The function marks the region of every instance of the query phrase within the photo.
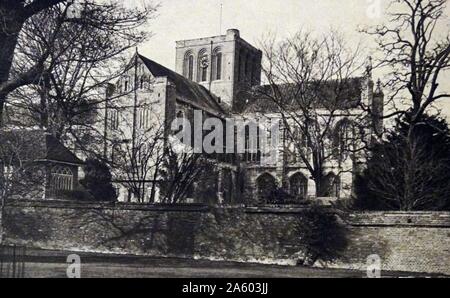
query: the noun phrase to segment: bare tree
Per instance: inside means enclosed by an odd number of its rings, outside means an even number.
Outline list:
[[[25,125],[38,125],[50,132],[58,139],[90,156],[97,158],[101,157],[99,153],[103,142],[102,119],[97,111],[106,99],[105,88],[109,82],[118,78],[123,72],[128,50],[149,36],[149,32],[141,32],[140,28],[151,15],[149,6],[146,14],[133,13],[129,15],[130,21],[124,18],[119,22],[114,15],[122,12],[123,8],[117,5],[106,8],[84,3],[83,6],[75,6],[85,18],[89,13],[104,13],[104,20],[94,23],[73,21],[67,17],[66,6],[51,8],[32,18],[24,25],[16,52],[13,71],[21,72],[25,70],[30,61],[38,61],[43,55],[42,51],[46,51],[49,44],[54,44],[48,61],[52,66],[47,73],[43,73],[38,83],[19,88],[10,93],[8,105],[14,109],[15,118],[25,119]]]
[[[126,187],[130,193],[128,200],[133,199],[139,203],[153,203],[157,201],[159,191],[159,202],[167,204],[183,203],[194,187],[194,183],[199,181],[201,175],[206,169],[207,161],[199,154],[194,154],[191,149],[185,148],[179,150],[173,137],[167,137],[165,124],[152,124],[149,128],[137,129],[133,141],[126,139],[128,133],[125,129],[114,133],[113,140],[126,140],[118,143],[111,140],[112,148],[111,164],[116,181]],[[123,123],[131,120],[122,118]],[[130,123],[122,127],[130,127]],[[144,108],[139,105],[139,109]]]
[[[2,21],[2,25],[0,28],[0,40],[4,41],[0,54],[0,116],[3,109],[4,102],[7,94],[15,87],[9,86],[8,81],[10,77],[10,72],[19,35],[25,22],[34,15],[59,3],[66,2],[63,0],[39,0],[29,1],[23,0],[19,1],[15,0],[2,0],[0,3],[0,17]],[[21,76],[22,80],[27,80],[28,74],[24,72]],[[20,78],[16,78],[17,81]]]
[[[149,128],[141,130],[136,134],[133,142],[129,141],[123,142],[119,144],[112,142],[113,146],[111,159],[111,163],[116,179],[130,191],[134,198],[140,203],[155,202],[157,191],[159,175],[163,163],[164,153],[164,125],[156,125]]]
[[[195,154],[189,150],[178,150],[169,144],[165,149],[163,162],[161,172],[161,188],[162,186],[161,203],[174,204],[185,202],[186,198],[194,192],[195,184],[206,183],[205,177],[211,174],[211,162],[206,159],[199,154]],[[209,187],[205,184],[202,189],[206,189]]]
[[[400,98],[404,99],[407,109],[399,109],[385,117],[405,114],[408,109],[411,115],[411,131],[416,123],[420,122],[423,115],[432,105],[442,99],[449,98],[450,94],[439,88],[439,81],[442,74],[450,68],[450,36],[446,24],[448,17],[445,13],[447,0],[395,0],[390,3],[390,19],[388,25],[381,25],[372,30],[364,30],[368,33],[377,37],[378,44],[383,53],[382,58],[379,65],[390,69],[389,79],[386,85],[392,90],[389,102],[396,101]]]
[[[366,146],[364,134],[370,124],[363,114],[356,116],[352,112],[358,105],[362,95],[354,90],[361,91],[361,87],[364,82],[364,78],[355,78],[356,74],[360,71],[363,64],[359,59],[360,49],[350,50],[341,36],[335,32],[321,37],[314,37],[312,33],[301,31],[291,37],[278,43],[272,38],[267,39],[262,46],[265,57],[265,63],[262,68],[269,85],[255,90],[256,98],[268,98],[275,107],[276,112],[281,114],[286,132],[288,141],[293,143],[295,153],[310,173],[316,184],[316,196],[327,196],[330,190],[325,171],[326,165],[336,159],[336,150],[332,150],[335,140],[345,141],[345,146],[337,146],[342,156],[342,151],[351,152],[355,154],[363,150]],[[342,119],[352,119],[344,127],[347,131],[336,132],[336,128]]]
[[[148,4],[139,10],[125,8],[121,2],[113,0],[104,2],[89,0],[72,0],[70,1],[33,1],[41,4],[41,9],[21,20],[21,13],[11,16],[11,5],[0,10],[2,17],[11,19],[12,23],[19,22],[21,28],[9,29],[14,26],[6,22],[3,29],[3,34],[15,36],[9,37],[12,50],[8,44],[0,61],[0,113],[2,112],[7,95],[18,88],[28,85],[34,84],[42,87],[41,93],[45,94],[45,88],[53,87],[54,94],[63,97],[80,97],[90,91],[95,93],[94,81],[97,85],[108,80],[108,71],[99,72],[99,68],[105,67],[105,62],[116,57],[127,49],[134,46],[145,38],[147,34],[137,29],[145,23],[155,10],[156,6]],[[19,12],[26,9],[23,5],[25,1],[16,1],[20,4],[15,7]],[[51,5],[43,5],[43,3],[54,3]],[[63,76],[69,72],[72,76]],[[54,88],[57,84],[59,89]]]
[[[366,191],[359,191],[359,197],[365,197],[364,192],[373,193],[373,200],[384,202],[384,208],[409,210],[441,208],[438,196],[448,191],[448,181],[446,177],[448,156],[446,151],[444,158],[434,153],[446,150],[446,142],[431,142],[431,135],[447,134],[447,129],[428,120],[427,114],[435,103],[450,97],[447,92],[439,88],[439,83],[443,73],[450,69],[450,35],[448,31],[448,18],[445,14],[447,0],[397,0],[390,3],[390,19],[388,25],[381,25],[372,30],[365,31],[376,37],[382,54],[379,65],[390,70],[389,79],[386,84],[391,91],[387,101],[395,107],[394,111],[385,115],[385,117],[397,116],[402,122],[404,117],[408,118],[400,127],[398,126],[390,133],[397,138],[390,137],[375,148],[362,182],[367,184]],[[416,132],[428,129],[428,139]],[[400,108],[399,102],[405,106]]]

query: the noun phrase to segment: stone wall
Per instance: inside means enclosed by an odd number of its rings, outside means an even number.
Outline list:
[[[341,261],[338,265],[348,268],[363,269],[367,266],[364,257],[375,253],[380,256],[382,263],[382,270],[411,271],[450,274],[450,212],[371,212],[349,214],[347,218],[350,228],[350,243],[346,254],[346,259]]]
[[[4,216],[5,242],[47,249],[61,249],[66,250],[176,257],[286,264],[294,265],[302,245],[293,231],[298,217],[304,209],[297,207],[285,207],[281,209],[272,207],[242,207],[212,208],[200,205],[168,206],[156,206],[97,204],[84,204],[61,202],[22,202],[9,203]],[[349,245],[343,259],[330,266],[365,270],[367,257],[373,254],[378,254],[382,261],[382,270],[408,271],[450,274],[450,213],[393,213],[383,212],[381,213],[356,213],[343,216],[348,226]]]

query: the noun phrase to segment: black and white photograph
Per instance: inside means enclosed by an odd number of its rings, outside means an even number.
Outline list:
[[[169,288],[176,296],[269,295],[278,293],[273,279],[444,279],[450,277],[450,0],[0,0],[0,279],[138,279],[179,280]]]

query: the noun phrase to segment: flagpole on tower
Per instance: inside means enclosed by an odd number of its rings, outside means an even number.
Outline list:
[[[222,27],[223,11],[223,3],[221,3],[220,6],[220,20],[219,31],[219,35],[223,34],[222,33]]]

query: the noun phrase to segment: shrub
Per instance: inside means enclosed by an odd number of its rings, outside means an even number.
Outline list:
[[[72,191],[62,191],[59,195],[58,197],[64,200],[75,201],[89,202],[94,201],[94,198],[88,191],[84,190],[74,190]]]
[[[306,203],[305,199],[300,197],[296,197],[290,194],[285,190],[282,188],[274,188],[269,194],[266,201],[269,204],[286,205],[291,204],[293,205],[301,203]]]
[[[109,169],[107,165],[100,161],[95,159],[87,159],[85,167],[85,178],[80,181],[81,185],[90,193],[95,201],[104,202],[117,201],[117,195],[115,190],[112,184],[112,176]]]
[[[368,160],[366,170],[355,179],[355,189],[357,197],[354,208],[365,210],[424,211],[444,210],[449,208],[450,202],[449,196],[450,190],[450,130],[446,120],[433,116],[425,116],[413,125],[409,114],[397,119],[397,125],[391,132],[387,134],[386,139],[373,147],[371,156]]]
[[[340,257],[347,246],[346,230],[343,224],[339,223],[337,216],[329,210],[316,204],[313,204],[299,216],[296,228],[296,232],[299,237],[304,249],[304,259],[299,261],[301,265],[312,265],[318,260],[325,262],[331,262]]]

